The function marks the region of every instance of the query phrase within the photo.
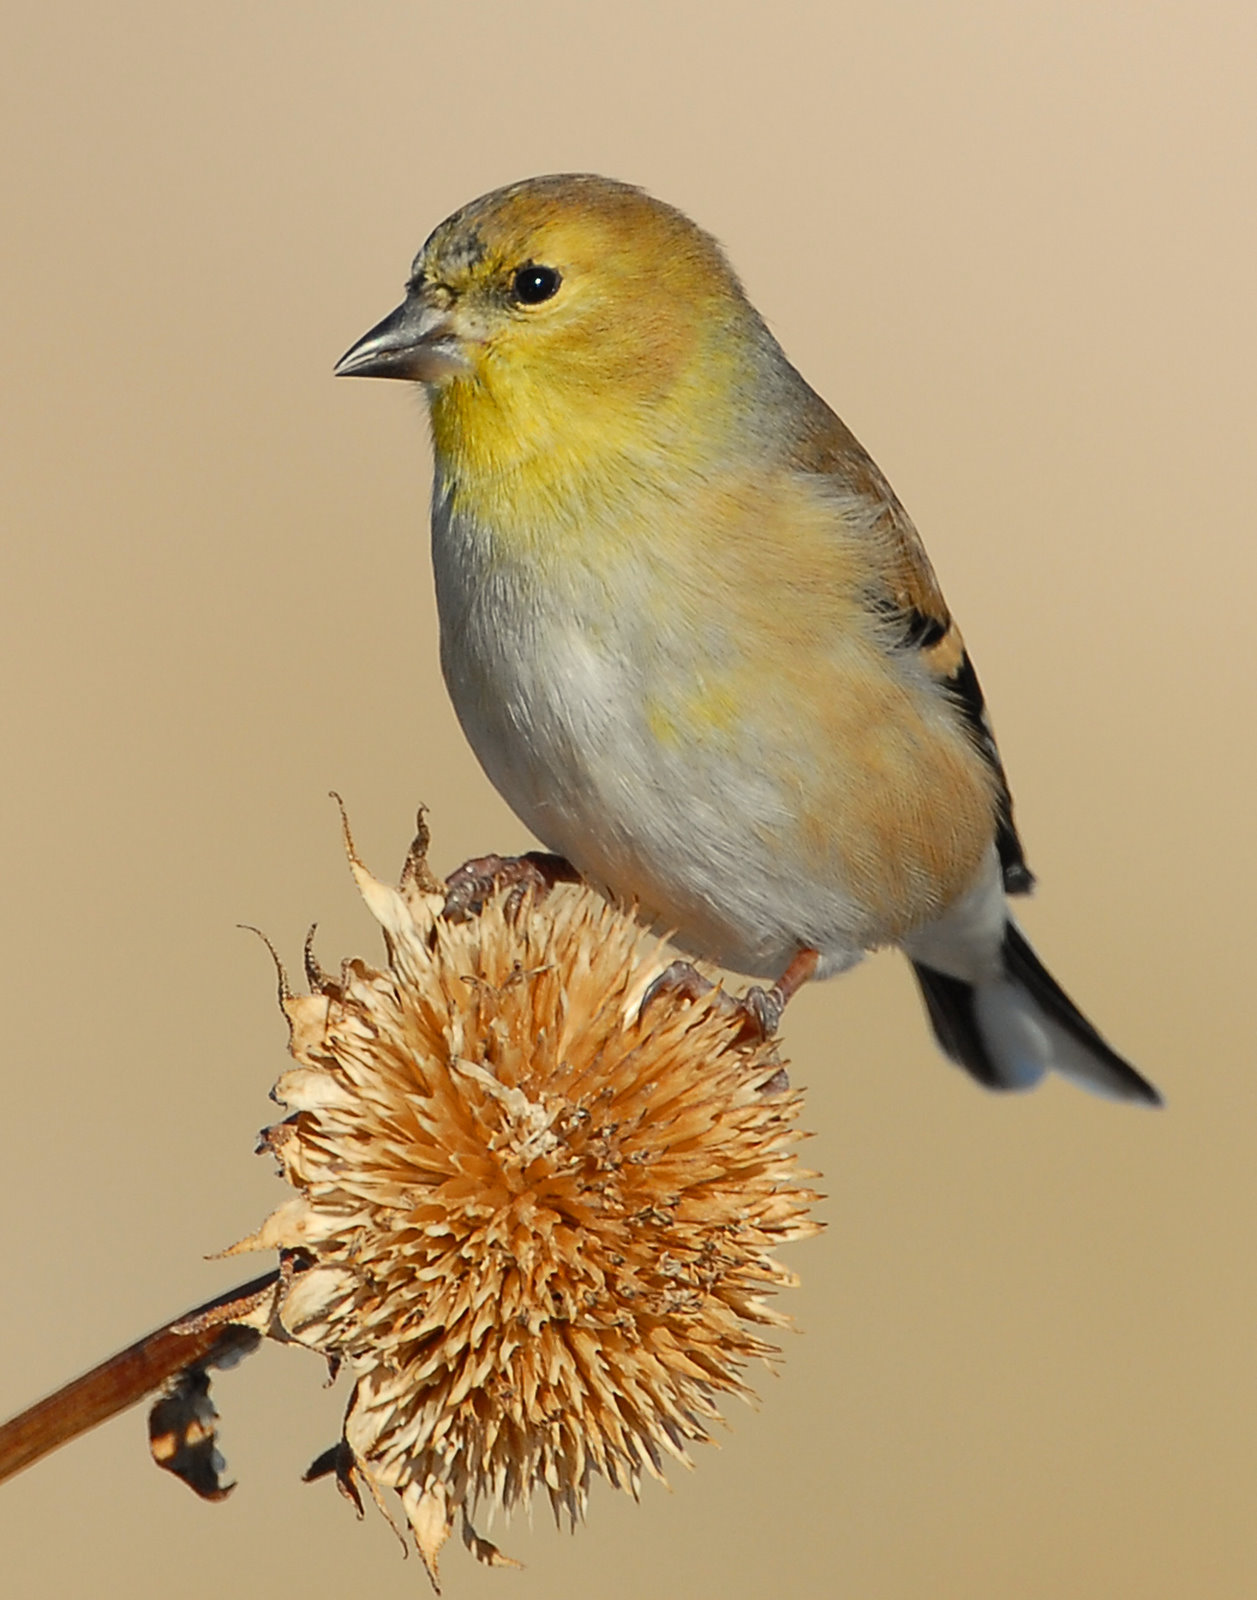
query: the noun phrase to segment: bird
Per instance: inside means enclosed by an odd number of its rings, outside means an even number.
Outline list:
[[[878,947],[898,946],[910,960],[940,1049],[988,1089],[1028,1089],[1051,1070],[1112,1099],[1159,1104],[1158,1091],[1102,1037],[1037,958],[1008,904],[1033,886],[982,689],[915,527],[871,456],[790,361],[714,238],[677,209],[634,185],[590,174],[554,174],[521,180],[471,201],[435,228],[414,260],[401,305],[348,349],[335,374],[412,381],[425,391],[434,457],[431,532],[442,672],[461,726],[492,785],[549,852],[698,958],[773,985],[751,991],[766,1027],[803,982],[843,972]]]

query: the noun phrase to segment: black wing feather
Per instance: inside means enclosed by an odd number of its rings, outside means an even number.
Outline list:
[[[963,651],[958,666],[941,682],[961,713],[971,737],[997,779],[996,818],[996,842],[1006,893],[1013,895],[1027,894],[1034,888],[1035,878],[1028,866],[1014,820],[1011,793],[986,710],[985,700],[968,652]],[[932,650],[942,643],[951,626],[912,608],[904,614],[904,644],[911,649]]]

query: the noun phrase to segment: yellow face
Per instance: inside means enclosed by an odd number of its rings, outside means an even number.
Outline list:
[[[740,387],[734,378],[762,328],[715,242],[678,212],[629,186],[586,175],[530,179],[474,201],[438,227],[415,260],[404,305],[343,358],[340,372],[418,379],[428,387],[437,457],[461,477],[496,474],[544,455],[557,471],[631,445],[635,434],[678,436],[677,417],[728,416],[728,407],[704,406],[703,396]]]
[[[532,179],[482,198],[457,213],[434,232],[415,261],[409,292],[445,311],[468,358],[470,373],[491,388],[500,373],[515,372],[525,363],[546,373],[549,382],[589,389],[627,386],[643,396],[660,387],[694,349],[705,308],[729,295],[735,283],[714,242],[679,213],[631,187],[596,177]]]

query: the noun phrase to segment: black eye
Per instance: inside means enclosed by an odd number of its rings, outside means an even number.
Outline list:
[[[550,299],[557,291],[562,281],[560,273],[553,268],[529,263],[517,270],[512,281],[512,296],[519,304],[534,305]]]

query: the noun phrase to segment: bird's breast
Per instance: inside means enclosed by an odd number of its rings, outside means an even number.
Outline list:
[[[929,919],[971,880],[991,838],[990,801],[974,754],[946,715],[893,667],[869,631],[858,627],[836,568],[818,589],[764,551],[735,547],[705,558],[696,532],[680,568],[652,554],[651,529],[603,530],[592,540],[499,535],[445,497],[434,502],[433,545],[444,675],[465,733],[493,784],[536,836],[589,877],[642,907],[691,949],[741,971],[774,977],[802,943],[818,947],[831,969]]]

